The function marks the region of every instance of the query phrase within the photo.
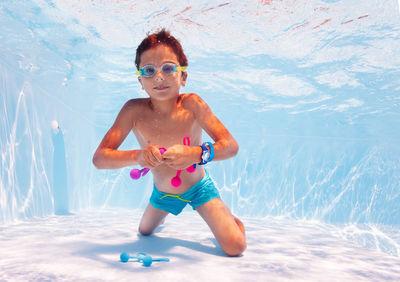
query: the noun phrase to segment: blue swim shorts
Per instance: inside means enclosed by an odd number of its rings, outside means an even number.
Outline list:
[[[170,194],[159,191],[154,184],[152,195],[150,198],[150,202],[153,207],[166,211],[175,215],[178,215],[184,208],[188,204],[192,206],[193,210],[197,207],[204,204],[213,199],[220,197],[218,190],[217,190],[213,181],[206,170],[204,177],[186,192],[182,194]]]

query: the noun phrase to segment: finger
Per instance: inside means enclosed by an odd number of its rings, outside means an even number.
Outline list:
[[[154,168],[154,163],[149,156],[149,154],[145,154],[144,159],[145,163],[146,163],[145,167],[147,167],[151,169]]]
[[[150,168],[154,168],[159,162],[156,156],[155,156],[152,148],[147,149],[144,155],[144,158],[149,167]]]
[[[177,169],[176,163],[173,161],[175,160],[167,159],[164,161],[165,164],[175,169]]]
[[[164,159],[174,159],[175,154],[173,150],[167,150],[163,155]]]
[[[164,161],[164,163],[169,166],[175,169],[182,170],[186,168],[184,163],[181,161],[174,160],[168,159]]]
[[[161,162],[163,159],[163,158],[161,154],[157,148],[153,148],[151,151],[153,161],[157,163]]]

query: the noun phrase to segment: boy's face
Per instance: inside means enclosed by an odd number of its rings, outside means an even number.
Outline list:
[[[173,63],[179,66],[179,63],[176,55],[170,47],[161,44],[142,53],[141,60],[139,68],[142,68],[147,65],[151,65],[155,66],[157,70],[154,76],[150,77],[139,76],[138,79],[144,89],[152,99],[161,100],[167,100],[176,97],[179,93],[180,86],[184,86],[186,81],[187,73],[181,71],[170,74],[166,74],[161,71],[161,66],[165,63]]]

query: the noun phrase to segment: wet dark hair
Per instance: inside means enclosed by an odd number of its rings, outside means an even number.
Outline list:
[[[171,48],[176,55],[178,59],[180,66],[188,66],[187,56],[185,55],[182,47],[178,40],[170,34],[171,33],[163,28],[157,32],[152,34],[148,34],[146,38],[142,41],[136,50],[135,64],[138,70],[140,65],[141,59],[141,55],[146,51],[159,45],[165,45]]]

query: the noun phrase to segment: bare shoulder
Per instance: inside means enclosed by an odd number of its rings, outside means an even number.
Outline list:
[[[149,98],[134,98],[136,99],[131,99],[126,102],[123,108],[125,108],[128,110],[132,110],[141,108],[146,106],[147,105],[148,105]]]
[[[184,107],[189,109],[193,111],[193,112],[197,112],[208,108],[208,106],[206,102],[197,94],[193,93],[185,93],[187,94],[182,94],[182,104]]]
[[[124,105],[121,110],[121,113],[125,113],[133,116],[140,113],[145,110],[148,105],[149,98],[137,98],[135,99],[131,99],[127,101]]]
[[[136,122],[136,121],[145,110],[148,103],[145,98],[141,98],[137,99],[133,99],[129,100],[124,104],[119,113],[113,126],[115,128],[132,128],[132,127]]]

